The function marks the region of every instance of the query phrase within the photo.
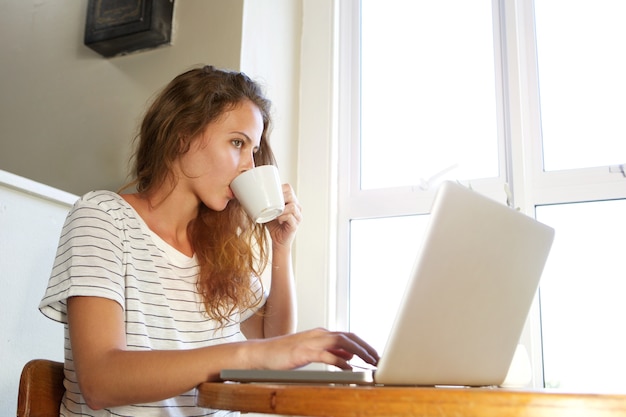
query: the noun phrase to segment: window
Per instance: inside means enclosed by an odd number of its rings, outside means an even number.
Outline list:
[[[626,231],[626,199],[537,206],[537,219],[550,225],[558,231],[550,259],[541,286],[541,322],[542,326],[545,387],[573,390],[615,391],[624,390],[623,373],[626,369],[622,354],[626,351],[626,332],[615,330],[623,328],[626,318],[626,305],[623,298],[626,293],[626,265],[623,254],[623,240],[619,235]]]
[[[626,261],[619,254],[626,231],[626,129],[622,120],[626,110],[626,55],[621,50],[626,31],[620,23],[626,16],[626,8],[620,0],[588,0],[482,1],[450,0],[431,2],[411,0],[365,1],[339,1],[339,173],[337,321],[371,341],[381,352],[416,251],[415,238],[428,224],[428,213],[437,183],[444,179],[459,180],[504,203],[506,183],[512,191],[516,207],[556,229],[556,238],[538,295],[521,342],[527,346],[534,372],[533,385],[569,389],[609,390],[626,389],[626,384],[613,376],[626,372],[626,364],[620,353],[626,349],[626,338],[614,330],[626,326],[626,309],[620,301],[626,294]],[[370,309],[373,302],[387,302],[388,308]]]
[[[361,111],[360,134],[361,189],[407,186],[427,186],[428,179],[450,171],[455,177],[470,178],[498,177],[498,116],[496,104],[492,11],[489,3],[456,1],[451,8],[449,2],[392,1],[367,1],[362,3],[361,60],[360,104]],[[379,30],[385,26],[383,35]]]
[[[542,131],[545,169],[550,171],[591,167],[623,163],[626,153],[626,125],[622,122],[626,111],[624,96],[626,92],[626,53],[616,50],[626,37],[626,28],[622,20],[626,15],[626,3],[620,0],[584,1],[569,2],[565,0],[550,1],[536,0],[535,5],[535,19],[537,46],[537,57],[541,90],[541,127]],[[580,30],[583,25],[587,30]]]

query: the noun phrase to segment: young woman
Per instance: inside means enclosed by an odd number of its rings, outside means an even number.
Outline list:
[[[134,179],[126,188],[134,191],[123,195],[103,190],[88,193],[75,204],[64,225],[48,288],[39,308],[47,316],[65,324],[65,385],[67,390],[60,413],[66,416],[214,415],[216,411],[196,408],[194,387],[205,381],[218,379],[221,368],[291,369],[317,361],[349,370],[353,354],[374,365],[379,359],[374,349],[353,334],[316,329],[295,334],[294,285],[291,262],[291,248],[301,217],[301,208],[291,186],[284,184],[285,211],[275,220],[265,225],[254,224],[244,213],[228,185],[238,174],[255,166],[275,163],[268,139],[270,124],[270,103],[263,96],[259,86],[242,73],[224,71],[208,66],[187,71],[171,81],[149,108],[141,126],[135,158]],[[264,289],[259,277],[267,264],[271,271],[271,285]]]

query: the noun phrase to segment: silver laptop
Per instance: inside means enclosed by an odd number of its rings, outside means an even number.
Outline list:
[[[481,195],[458,183],[446,182],[440,186],[433,204],[429,226],[416,259],[382,357],[375,372],[318,370],[265,371],[261,370],[223,370],[220,377],[224,380],[243,382],[307,382],[349,384],[486,386],[501,385],[506,377],[553,241],[554,230],[515,210]]]

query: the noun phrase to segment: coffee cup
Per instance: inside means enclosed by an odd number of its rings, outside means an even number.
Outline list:
[[[237,176],[230,185],[231,190],[246,212],[255,223],[266,223],[278,217],[284,210],[285,206],[281,183],[278,171],[276,167],[272,165],[262,165],[246,171]]]

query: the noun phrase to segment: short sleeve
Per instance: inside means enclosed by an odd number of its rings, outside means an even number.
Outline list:
[[[40,311],[47,317],[63,323],[67,323],[67,298],[74,296],[94,296],[112,299],[124,307],[123,240],[123,231],[119,221],[114,218],[107,210],[83,197],[73,207],[67,217],[62,230],[48,286],[39,307]]]

